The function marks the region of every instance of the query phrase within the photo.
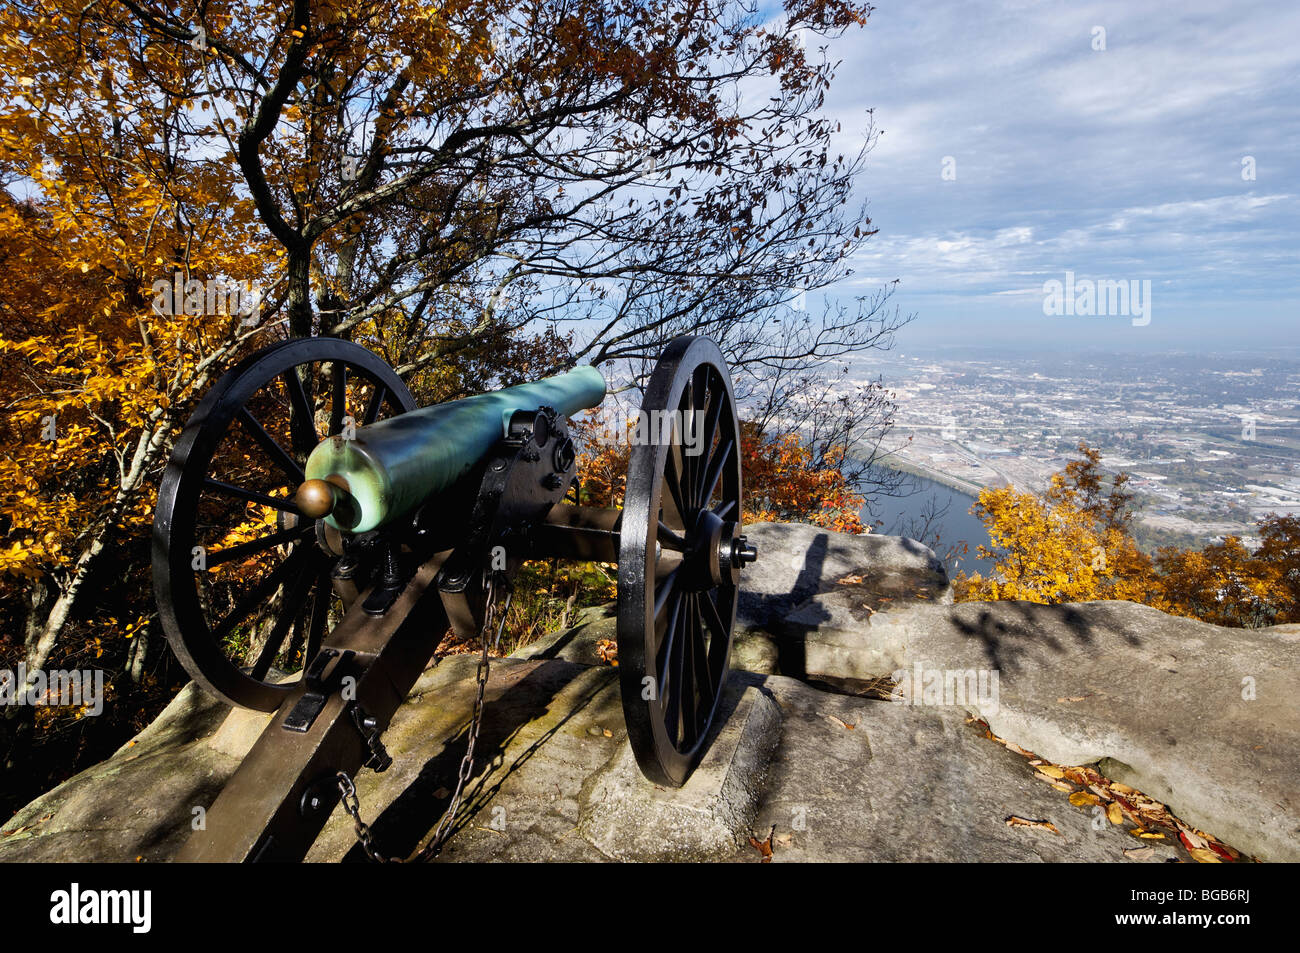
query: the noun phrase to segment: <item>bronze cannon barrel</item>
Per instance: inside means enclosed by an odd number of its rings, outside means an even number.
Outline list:
[[[357,428],[351,440],[338,435],[325,439],[310,453],[305,470],[307,481],[298,493],[305,513],[317,506],[331,526],[349,532],[365,532],[405,515],[430,496],[450,487],[470,472],[507,432],[513,414],[548,407],[565,416],[600,405],[606,393],[606,381],[594,367],[583,366],[561,375],[447,403],[430,406]]]

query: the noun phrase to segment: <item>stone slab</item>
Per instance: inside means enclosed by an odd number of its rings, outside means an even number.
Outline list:
[[[780,713],[777,703],[760,688],[732,683],[718,714],[720,729],[716,731],[704,758],[681,789],[655,785],[643,777],[629,745],[623,744],[613,759],[583,786],[579,832],[607,857],[626,861],[666,861],[697,860],[733,853],[748,840],[769,763],[779,741]]]

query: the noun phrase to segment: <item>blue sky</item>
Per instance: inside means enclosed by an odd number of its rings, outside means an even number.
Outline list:
[[[918,318],[899,338],[901,349],[971,343],[1055,349],[1267,350],[1300,344],[1300,5],[1292,0],[1269,2],[957,2],[880,0],[866,26],[829,45],[829,56],[842,62],[826,108],[844,123],[846,150],[859,142],[869,108],[881,133],[860,185],[878,234],[852,263],[856,276],[832,290],[841,296],[899,277],[898,305]],[[1068,271],[1080,278],[1151,282],[1151,322],[1140,327],[1124,316],[1044,316],[1043,283]],[[1254,179],[1243,178],[1244,157],[1253,157]]]

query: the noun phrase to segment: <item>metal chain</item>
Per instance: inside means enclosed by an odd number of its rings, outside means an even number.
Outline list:
[[[353,819],[358,841],[372,862],[421,862],[436,856],[447,839],[460,806],[466,783],[473,774],[475,748],[481,728],[486,688],[490,672],[490,652],[498,648],[513,595],[503,573],[492,572],[488,579],[483,624],[480,633],[481,650],[476,672],[476,697],[468,735],[467,749],[459,767],[456,786],[450,801],[430,839],[406,858],[388,858],[378,853],[373,844],[373,834],[369,826],[361,819],[359,802],[353,781],[344,771],[336,772],[344,809]],[[506,598],[494,636],[489,645],[489,637],[496,614],[497,586],[506,587]]]

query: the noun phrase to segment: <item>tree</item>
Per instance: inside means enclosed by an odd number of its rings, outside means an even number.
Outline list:
[[[859,533],[867,532],[858,515],[865,501],[839,471],[834,453],[828,454],[826,465],[815,459],[813,451],[792,434],[774,438],[766,436],[756,422],[741,420],[741,464],[744,477],[743,499],[745,523],[768,521],[785,522],[806,522],[844,532]],[[630,455],[630,441],[596,441],[593,428],[580,419],[577,430],[586,446],[579,458],[580,503],[593,506],[621,507],[625,490],[625,476]]]
[[[1150,559],[1140,551],[1127,531],[1131,501],[1125,473],[1106,481],[1100,469],[1101,454],[1080,442],[1081,460],[1071,461],[1063,472],[1054,475],[1044,497],[1010,487],[983,489],[972,511],[985,523],[993,546],[978,546],[979,556],[996,560],[991,576],[958,574],[955,585],[959,598],[970,600],[1020,599],[1043,604],[1103,599],[1147,600],[1153,590]]]
[[[1300,517],[1272,515],[1258,521],[1262,543],[1254,553],[1233,535],[1195,550],[1161,546],[1154,560],[1139,549],[1130,532],[1132,498],[1124,472],[1108,479],[1101,471],[1101,454],[1081,442],[1080,457],[1053,477],[1043,497],[1009,487],[983,490],[973,510],[987,526],[993,547],[979,546],[980,556],[998,560],[990,577],[959,575],[955,582],[957,597],[964,600],[1022,599],[1042,603],[1111,599],[1139,602],[1175,614],[1225,626],[1252,627],[1300,620]]]
[[[843,130],[820,112],[834,70],[816,39],[862,24],[870,8],[844,0],[790,0],[771,22],[736,0],[533,0],[522,5],[491,0],[320,0],[289,3],[18,0],[0,7],[0,253],[11,277],[0,300],[0,397],[5,404],[0,599],[4,654],[36,668],[96,647],[138,685],[163,658],[148,626],[148,527],[157,477],[188,409],[219,371],[247,351],[289,333],[347,336],[381,352],[426,403],[542,375],[582,361],[637,367],[677,333],[710,333],[735,366],[775,377],[775,393],[800,393],[785,382],[848,354],[885,344],[900,321],[885,289],[850,306],[803,310],[800,300],[846,276],[846,261],[875,231],[850,194],[875,130]],[[844,157],[831,147],[841,130],[860,143]],[[220,289],[232,283],[243,289],[234,308]]]

